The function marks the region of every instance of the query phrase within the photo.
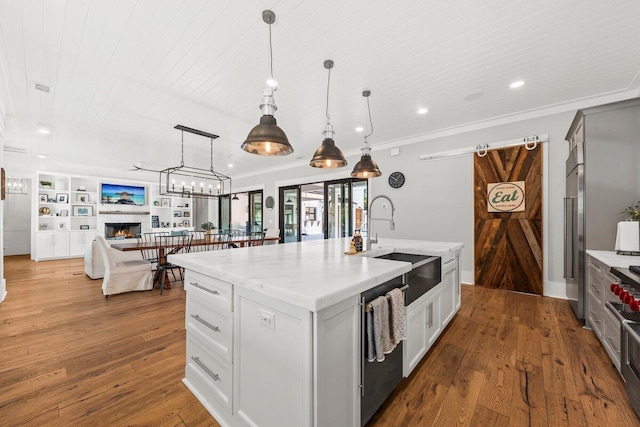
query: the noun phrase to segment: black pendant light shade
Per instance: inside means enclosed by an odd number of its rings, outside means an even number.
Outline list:
[[[270,10],[264,10],[262,14],[263,21],[269,25],[269,55],[270,77],[267,82],[268,86],[265,90],[260,108],[263,114],[260,119],[260,123],[251,130],[246,139],[241,146],[242,149],[250,153],[265,156],[276,156],[287,155],[293,153],[293,148],[290,144],[286,135],[282,129],[278,127],[274,114],[277,109],[273,95],[274,91],[277,90],[277,84],[273,76],[273,65],[271,35],[271,26],[275,21],[275,13]]]
[[[309,164],[313,167],[330,169],[343,167],[347,165],[347,162],[341,150],[335,145],[335,141],[333,139],[334,131],[330,121],[328,110],[329,96],[329,89],[331,70],[334,64],[332,60],[324,60],[324,66],[328,71],[327,92],[326,115],[327,121],[325,129],[323,132],[324,138],[322,144],[315,152]]]
[[[277,122],[274,116],[270,115],[263,115],[260,119],[260,123],[249,132],[247,138],[241,146],[242,149],[250,153],[266,156],[272,156],[287,155],[293,153],[293,148],[290,144],[286,135],[281,128],[277,126]]]
[[[325,138],[322,143],[322,144],[316,151],[310,162],[310,166],[321,168],[337,168],[346,166],[347,162],[343,154],[337,146],[332,138]]]
[[[370,90],[366,90],[361,93],[367,100],[368,113],[371,129],[370,133],[365,136],[364,142],[362,148],[362,153],[360,161],[355,166],[351,173],[351,177],[362,178],[371,178],[381,176],[381,172],[376,162],[372,158],[370,154],[371,150],[368,143],[367,138],[373,134],[373,126],[371,118],[371,112],[369,102]]]
[[[351,177],[364,178],[371,178],[381,176],[381,172],[376,162],[368,155],[362,155],[360,161],[356,165],[351,173]]]

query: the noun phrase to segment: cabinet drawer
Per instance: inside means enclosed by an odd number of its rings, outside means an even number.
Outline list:
[[[203,298],[207,301],[206,304],[214,307],[218,307],[224,310],[232,311],[232,285],[230,284],[208,276],[188,270],[185,279],[187,291],[200,291],[195,294],[199,295],[199,298]]]
[[[594,297],[590,292],[588,295],[588,317],[589,323],[599,337],[602,337],[603,323],[602,314],[603,316],[603,307],[602,302]]]
[[[619,372],[621,367],[621,330],[619,320],[605,307],[603,315],[605,325],[604,326],[602,344]]]
[[[199,290],[195,290],[189,293],[187,304],[186,326],[189,332],[197,335],[211,347],[225,360],[231,361],[232,352],[233,320],[231,312],[227,310],[217,310],[207,305],[207,300],[200,298],[200,294]]]
[[[452,253],[441,256],[441,260],[442,272],[448,271],[457,268],[457,264],[455,263],[456,259],[456,254]]]
[[[602,303],[603,299],[603,287],[601,283],[600,277],[590,276],[588,282],[588,290],[591,295],[595,298]]]
[[[187,334],[187,345],[186,378],[205,396],[210,396],[219,401],[229,413],[232,409],[232,372],[230,363],[219,360],[212,354],[212,350],[191,334]]]

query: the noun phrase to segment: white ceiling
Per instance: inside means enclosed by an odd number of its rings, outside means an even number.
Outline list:
[[[325,59],[333,59],[329,111],[336,133],[336,144],[347,153],[356,154],[363,141],[355,126],[368,126],[363,89],[369,89],[374,131],[370,139],[375,154],[376,145],[497,118],[573,104],[605,96],[624,98],[638,95],[640,63],[640,2],[633,0],[498,0],[490,1],[400,0],[256,1],[243,0],[0,0],[0,107],[5,118],[3,135],[6,150],[24,149],[30,158],[42,153],[55,160],[126,170],[139,161],[152,168],[174,166],[180,162],[180,132],[172,128],[179,124],[220,135],[215,142],[215,169],[234,177],[291,163],[307,162],[321,142],[325,119],[327,72],[322,66]],[[268,26],[260,18],[263,9],[272,9],[277,17],[272,27],[275,77],[279,83],[276,117],[296,151],[288,157],[262,157],[246,153],[238,148],[261,114],[258,107],[268,70]],[[209,140],[188,134],[185,138],[185,164],[209,167]],[[49,94],[34,90],[35,82],[52,87]],[[519,89],[509,89],[510,82],[521,79],[527,83]],[[37,133],[40,123],[52,128],[49,136]],[[415,114],[419,106],[430,109],[427,115]],[[479,99],[468,101],[464,97],[481,92]],[[350,170],[356,157],[350,157]]]

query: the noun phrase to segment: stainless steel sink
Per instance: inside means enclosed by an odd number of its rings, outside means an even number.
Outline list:
[[[426,260],[430,256],[422,255],[410,254],[398,252],[393,252],[387,254],[376,256],[373,258],[391,260],[409,262],[413,264],[419,263],[421,261]]]
[[[412,264],[412,269],[405,277],[405,282],[408,286],[405,296],[405,303],[407,306],[441,282],[441,258],[436,256],[429,256],[396,252],[386,254],[377,256],[373,258],[409,262]]]

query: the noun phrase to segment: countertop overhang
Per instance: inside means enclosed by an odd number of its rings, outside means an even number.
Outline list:
[[[385,282],[411,270],[411,264],[406,262],[378,259],[372,257],[392,252],[402,252],[423,255],[441,256],[461,251],[463,243],[438,242],[398,239],[379,239],[370,252],[347,256],[344,252],[349,249],[349,238],[283,244],[173,255],[168,256],[169,261],[180,266],[256,292],[313,312],[319,311]]]

